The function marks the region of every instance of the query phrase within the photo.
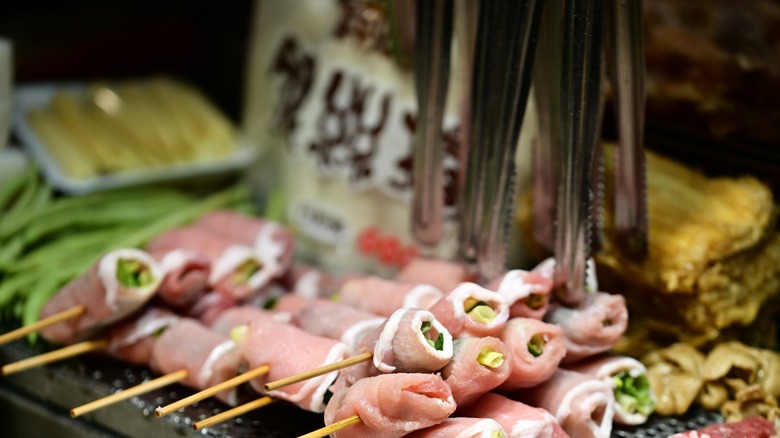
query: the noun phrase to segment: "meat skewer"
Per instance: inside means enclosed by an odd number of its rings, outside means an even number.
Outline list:
[[[366,276],[348,279],[343,285],[339,293],[339,302],[371,313],[387,317],[400,308],[416,308],[425,309],[445,295],[440,289],[428,284],[402,283],[373,276]]]
[[[109,252],[102,257],[85,273],[64,286],[41,310],[41,318],[45,319],[80,306],[84,308],[84,312],[74,312],[74,316],[43,328],[40,333],[49,342],[60,344],[71,344],[91,337],[101,329],[133,313],[149,301],[157,290],[163,278],[163,273],[158,263],[146,252],[132,248],[127,248]]]
[[[436,320],[431,312],[421,309],[408,309],[402,308],[393,313],[383,324],[364,337],[354,356],[325,368],[314,369],[276,381],[265,384],[266,391],[307,379],[309,375],[317,375],[337,369],[347,370],[340,373],[332,389],[333,391],[352,384],[365,377],[383,373],[404,372],[434,372],[444,367],[453,356],[453,343],[452,336],[442,324]]]
[[[108,347],[108,341],[102,340],[93,340],[83,341],[63,348],[4,365],[0,370],[0,374],[5,376],[32,368],[56,362],[91,352],[103,350]]]
[[[506,380],[501,386],[501,390],[511,390],[536,386],[550,378],[558,368],[566,353],[566,346],[562,329],[558,326],[530,318],[512,318],[498,336],[511,352],[510,373]]]
[[[458,417],[450,417],[437,425],[433,426],[413,432],[406,437],[409,438],[449,438],[453,437],[458,438],[506,438],[508,435],[504,428],[496,421],[490,418]]]
[[[194,423],[192,426],[193,430],[198,431],[204,428],[212,426],[236,417],[253,410],[261,408],[273,402],[275,400],[268,396],[263,396],[253,401],[249,402]]]
[[[82,314],[86,311],[85,307],[81,305],[78,305],[71,308],[55,314],[31,324],[24,326],[6,333],[0,336],[0,345],[6,344],[47,327],[68,319],[76,317]]]
[[[496,336],[509,318],[509,308],[505,298],[501,294],[484,288],[474,283],[462,283],[453,290],[427,308],[447,329],[454,337],[473,336]]]
[[[553,285],[552,280],[532,271],[527,271],[516,269],[507,272],[487,284],[487,288],[496,291],[505,297],[509,306],[510,317],[524,317],[538,319],[542,319],[546,312]]]

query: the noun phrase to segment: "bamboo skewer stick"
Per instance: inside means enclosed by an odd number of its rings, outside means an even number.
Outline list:
[[[85,312],[84,306],[78,305],[66,310],[36,322],[11,331],[0,336],[0,345],[3,345],[37,331],[60,322],[80,315]]]
[[[354,415],[314,431],[300,436],[297,438],[322,438],[340,430],[358,423],[362,421],[358,415]]]
[[[247,412],[266,406],[274,401],[271,397],[265,396],[251,402],[241,405],[229,410],[213,416],[195,423],[192,426],[195,431],[198,431],[202,429],[222,422],[241,415]]]
[[[105,349],[108,345],[107,340],[99,340],[95,341],[86,341],[75,344],[53,351],[25,359],[5,365],[0,369],[0,373],[4,376],[38,366],[43,365],[62,360],[86,353]]]
[[[160,418],[173,412],[214,395],[224,390],[232,388],[262,375],[267,374],[270,369],[269,365],[263,365],[239,375],[224,382],[218,384],[163,407],[157,407],[154,412],[155,418]]]
[[[313,378],[369,360],[373,357],[373,353],[367,352],[355,356],[298,374],[282,379],[265,384],[264,387],[265,392],[269,392],[287,386]]]
[[[113,394],[75,408],[71,409],[70,416],[74,418],[121,401],[164,387],[182,380],[187,377],[188,373],[185,369],[180,370],[140,384],[131,388]]]

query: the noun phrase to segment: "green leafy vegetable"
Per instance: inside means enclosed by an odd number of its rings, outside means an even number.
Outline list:
[[[615,399],[623,408],[627,413],[638,413],[644,415],[649,415],[655,410],[655,402],[652,396],[649,381],[644,373],[633,377],[628,371],[622,371],[612,377],[614,388]]]

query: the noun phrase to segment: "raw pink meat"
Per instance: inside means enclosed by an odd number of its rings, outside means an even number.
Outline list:
[[[456,407],[449,387],[440,376],[433,374],[417,374],[395,373],[366,378],[334,394],[325,411],[325,423],[330,424],[355,415],[362,419],[359,423],[332,434],[333,438],[359,437],[364,438],[391,438],[402,437],[410,432],[428,427],[442,422],[454,412]]]
[[[194,251],[185,249],[159,251],[152,254],[159,263],[164,273],[163,280],[158,293],[159,297],[168,305],[176,307],[181,307],[192,303],[209,290],[208,281],[211,268],[211,263],[207,257]]]
[[[308,298],[328,298],[338,294],[345,281],[362,276],[358,274],[352,274],[334,275],[310,266],[297,262],[293,262],[291,268],[287,270],[280,280],[287,290],[297,295],[304,296]]]
[[[188,371],[188,375],[181,383],[196,390],[201,390],[215,385],[236,376],[242,361],[240,350],[235,343],[228,338],[212,331],[198,321],[190,318],[183,318],[177,323],[169,327],[159,336],[153,346],[150,367],[163,375],[184,369]],[[235,404],[235,389],[224,391],[216,396],[229,404]]]
[[[457,414],[463,416],[481,418],[490,418],[498,422],[504,429],[510,438],[529,438],[533,437],[544,438],[564,438],[569,436],[561,427],[553,416],[546,410],[530,406],[520,402],[495,393],[486,393],[474,403],[464,409],[458,409]]]
[[[459,408],[463,408],[469,405],[486,393],[501,385],[510,375],[510,355],[508,347],[499,339],[494,337],[484,337],[480,338],[463,338],[453,341],[453,356],[449,363],[442,369],[441,374],[445,381],[450,386],[454,398]],[[490,353],[500,353],[500,357],[490,362],[491,366],[484,365],[478,361],[480,354]]]
[[[441,259],[420,257],[412,260],[403,267],[395,276],[395,280],[402,283],[417,284],[429,284],[443,291],[450,291],[455,288],[459,284],[465,282],[475,282],[477,278],[474,273],[469,273],[468,269],[464,264],[456,262]]]
[[[266,319],[278,323],[288,323],[290,319],[290,314],[272,312],[253,306],[244,305],[229,308],[220,313],[212,322],[209,326],[215,332],[225,336],[229,336],[232,330],[236,327],[243,325],[247,325],[253,321],[259,319]]]
[[[147,365],[151,359],[152,351],[156,339],[164,330],[178,322],[182,318],[162,308],[154,307],[149,307],[129,320],[121,322],[109,328],[105,336],[109,343],[107,352],[114,357],[128,363],[139,365]]]
[[[486,288],[496,291],[505,297],[509,306],[510,317],[524,317],[538,319],[542,319],[546,313],[553,284],[552,280],[534,272],[517,269],[510,271],[488,283]]]
[[[58,344],[68,344],[91,337],[101,329],[128,316],[140,308],[150,300],[158,289],[163,277],[162,269],[148,253],[137,249],[129,248],[108,252],[86,272],[66,285],[44,305],[40,313],[42,319],[70,309],[76,306],[84,306],[85,312],[80,315],[44,328],[40,333],[47,341]],[[117,277],[117,264],[120,260],[132,260],[139,261],[148,268],[154,280],[151,284],[139,288],[122,286]]]
[[[509,318],[509,310],[506,300],[502,295],[484,288],[474,283],[461,283],[460,285],[431,305],[428,309],[450,332],[454,337],[475,336],[493,336],[498,334]],[[494,318],[487,322],[482,322],[467,313],[477,303],[483,303],[490,307],[495,314]]]
[[[406,373],[415,372],[428,373],[440,370],[451,360],[453,353],[453,343],[451,335],[442,324],[438,322],[430,312],[420,309],[400,309],[394,313],[379,327],[365,336],[355,354],[369,352],[373,353],[372,360],[355,365],[342,370],[334,387],[333,391],[352,384],[365,377],[385,373],[402,372]],[[421,329],[424,323],[429,323],[431,328],[427,335],[432,339],[436,339],[441,333],[443,342],[440,350],[430,345]]]
[[[644,364],[638,360],[631,357],[606,354],[602,354],[576,363],[566,367],[568,369],[587,374],[596,378],[600,379],[614,388],[612,377],[623,371],[627,372],[634,377],[647,374],[647,370]],[[626,411],[620,403],[616,403],[615,408],[615,415],[614,422],[627,425],[638,425],[646,422],[648,417],[638,412],[631,413]]]
[[[777,436],[777,432],[773,424],[766,419],[760,416],[753,416],[737,422],[717,424],[708,426],[701,429],[672,435],[668,438],[771,438]]]
[[[263,385],[270,381],[274,381],[314,369],[345,359],[351,353],[347,346],[338,341],[310,334],[296,327],[265,318],[261,319],[255,318],[249,324],[245,338],[240,342],[244,356],[250,367],[254,368],[264,365],[270,366],[270,371],[264,378],[254,379],[250,383],[259,392],[263,390]],[[325,410],[324,399],[327,391],[338,375],[338,370],[330,373],[272,391],[269,395],[291,402],[308,411],[321,412]]]
[[[291,232],[278,223],[254,216],[249,216],[233,210],[221,210],[207,213],[196,221],[195,226],[204,228],[210,232],[223,236],[237,243],[254,247],[259,257],[272,273],[272,277],[278,277],[284,274],[291,266],[294,253],[294,239]]]
[[[615,399],[610,385],[585,374],[562,369],[558,369],[552,377],[538,386],[513,392],[510,397],[533,406],[542,408],[552,413],[563,428],[569,435],[579,438],[609,438],[611,433],[614,414]]]
[[[384,279],[374,275],[351,279],[345,282],[339,294],[339,302],[368,312],[383,316],[389,316],[399,308],[427,308],[445,294],[440,289],[428,284],[422,284],[402,283]]]
[[[408,438],[493,438],[506,437],[507,434],[499,423],[492,419],[486,418],[458,417],[451,417],[436,425],[413,432],[406,436]]]
[[[510,350],[510,374],[506,381],[502,384],[501,389],[510,390],[535,386],[549,379],[555,372],[566,353],[565,339],[560,327],[530,318],[511,318],[498,336]],[[543,344],[541,355],[535,356],[529,349],[529,344],[538,341]]]
[[[266,264],[264,260],[258,256],[253,247],[242,245],[226,237],[212,233],[203,228],[191,226],[176,229],[166,232],[152,240],[147,246],[148,252],[157,253],[185,249],[199,253],[208,258],[211,268],[208,280],[208,285],[215,290],[237,300],[246,299],[259,290],[279,274],[275,266]],[[260,269],[247,278],[237,279],[236,274],[240,266],[247,262],[259,263]]]
[[[583,302],[576,308],[569,308],[556,304],[551,307],[544,320],[562,327],[566,340],[567,353],[562,363],[569,364],[609,350],[613,347],[626,330],[628,322],[628,314],[624,296],[600,292],[586,294]]]

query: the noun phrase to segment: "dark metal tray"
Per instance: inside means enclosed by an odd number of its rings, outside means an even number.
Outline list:
[[[58,423],[62,428],[75,430],[95,425],[109,435],[136,437],[230,437],[234,438],[249,437],[285,438],[298,436],[322,427],[322,415],[306,412],[286,403],[278,402],[217,425],[197,432],[192,429],[192,424],[230,408],[211,398],[160,419],[153,417],[154,409],[190,395],[193,391],[180,385],[172,385],[93,412],[77,419],[67,419]],[[111,359],[91,355],[25,371],[1,378],[0,387],[35,401],[56,412],[60,411],[67,417],[69,409],[136,385],[155,376],[146,368],[129,366]],[[631,428],[616,427],[611,436],[625,438],[666,437],[674,433],[699,428],[722,420],[719,414],[693,409],[684,417],[652,417],[644,426]],[[0,347],[0,358],[3,364],[26,358],[44,351],[44,346],[31,347],[22,341]],[[65,436],[53,429],[47,436]]]

